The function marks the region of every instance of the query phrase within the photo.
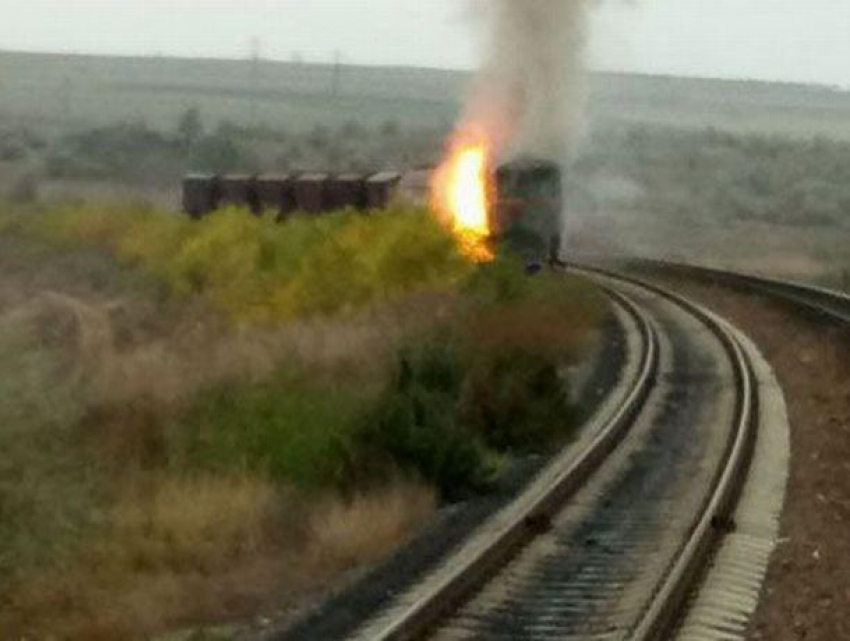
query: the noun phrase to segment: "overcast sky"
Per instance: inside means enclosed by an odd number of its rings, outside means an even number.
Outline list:
[[[118,54],[167,55],[243,58],[250,55],[252,38],[258,40],[263,57],[287,60],[297,53],[307,61],[329,61],[338,49],[346,62],[373,64],[406,64],[446,67],[473,67],[476,63],[480,30],[468,0],[0,0],[0,49]],[[850,87],[850,0],[610,0],[595,12],[590,61],[595,68],[708,76],[743,77],[835,84]]]

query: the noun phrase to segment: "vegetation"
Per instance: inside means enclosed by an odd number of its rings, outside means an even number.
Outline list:
[[[147,61],[2,53],[0,66],[4,79],[4,111],[0,127],[0,193],[23,203],[133,195],[169,209],[178,207],[178,178],[187,171],[357,170],[430,166],[441,158],[443,143],[459,113],[468,75],[446,71],[343,67],[335,85],[333,66],[301,63],[245,62]],[[591,78],[592,118],[579,148],[568,194],[574,219],[585,231],[580,240],[600,241],[626,252],[678,257],[833,284],[842,281],[842,266],[834,264],[847,234],[847,141],[850,134],[850,103],[847,92],[828,88],[746,82],[599,74]],[[759,260],[734,243],[725,242],[729,238],[763,237]]]
[[[409,537],[442,500],[456,500],[484,490],[514,458],[569,440],[573,424],[562,366],[583,357],[603,309],[595,293],[578,282],[544,274],[529,280],[509,258],[480,268],[462,260],[453,241],[424,211],[398,210],[367,216],[344,211],[321,219],[298,217],[279,225],[238,211],[223,211],[195,224],[148,208],[76,205],[0,215],[0,346],[10,367],[0,373],[0,506],[0,573],[9,578],[0,589],[0,629],[37,638],[59,633],[70,638],[131,638],[200,622],[245,617],[278,606],[268,595],[316,590],[348,568],[379,557]]]
[[[460,108],[466,75],[430,70],[344,68],[335,91],[331,66],[259,62],[253,86],[245,88],[246,63],[52,57],[2,53],[3,111],[0,127],[0,193],[15,204],[0,209],[0,531],[0,631],[13,638],[128,639],[211,621],[236,620],[281,608],[268,595],[315,593],[347,569],[379,558],[408,538],[438,506],[485,490],[514,459],[570,439],[574,417],[564,365],[583,357],[603,311],[597,295],[576,280],[524,275],[509,259],[478,268],[461,259],[452,240],[424,211],[401,209],[364,216],[345,211],[321,218],[295,217],[282,225],[232,209],[194,224],[174,214],[178,178],[187,171],[353,170],[434,165]],[[730,238],[760,238],[759,253],[816,258],[815,276],[848,287],[847,259],[850,109],[846,92],[816,88],[605,75],[593,80],[595,122],[569,175],[568,196],[579,242],[611,242],[618,250],[656,254],[679,250],[693,260],[743,252]],[[104,185],[160,206],[96,204]]]
[[[143,267],[162,279],[173,293],[181,295],[200,294],[236,320],[267,321],[353,310],[378,300],[416,291],[451,287],[470,273],[470,265],[463,259],[450,236],[424,210],[396,208],[363,216],[355,212],[341,212],[319,218],[296,215],[284,225],[276,224],[274,216],[254,217],[239,209],[224,210],[196,224],[184,218],[145,207],[117,207],[90,205],[61,207],[19,221],[21,228],[39,237],[64,245],[88,244],[106,249],[127,263]]]
[[[28,128],[0,128],[0,162],[28,164],[31,171],[36,166],[47,180],[67,180],[79,183],[96,180],[108,180],[153,187],[171,184],[175,178],[191,171],[215,173],[272,171],[290,169],[375,170],[390,164],[427,163],[439,152],[444,131],[440,129],[417,129],[402,133],[396,120],[388,120],[370,129],[353,120],[344,121],[333,128],[320,124],[304,132],[292,133],[263,126],[244,126],[225,120],[209,128],[200,109],[193,107],[186,110],[175,123],[174,128],[164,131],[150,127],[145,121],[126,121],[74,131],[61,136],[53,136],[48,143],[33,136]]]
[[[850,144],[818,138],[805,142],[781,137],[734,135],[713,130],[694,132],[647,128],[610,130],[598,135],[576,167],[576,177],[571,192],[590,210],[616,207],[668,217],[713,219],[719,222],[754,221],[797,227],[842,227],[847,225],[850,206]],[[587,188],[599,176],[616,176],[620,181],[633,184],[633,192],[624,197]]]

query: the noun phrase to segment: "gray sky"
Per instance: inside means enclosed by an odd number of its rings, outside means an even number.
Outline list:
[[[249,55],[251,38],[259,39],[264,57],[288,60],[296,51],[309,61],[328,61],[338,48],[347,62],[374,64],[390,63],[448,67],[473,67],[477,58],[479,27],[467,0],[0,0],[0,49],[149,55],[154,54],[243,58]],[[834,84],[850,87],[850,0],[610,0],[595,12],[591,57],[592,66],[606,69],[730,77],[748,77]]]

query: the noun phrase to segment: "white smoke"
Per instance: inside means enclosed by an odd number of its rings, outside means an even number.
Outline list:
[[[584,68],[584,56],[588,25],[588,12],[593,0],[491,0],[479,5],[486,15],[490,27],[486,61],[479,74],[467,111],[465,124],[482,128],[493,144],[497,154],[503,158],[527,156],[560,161],[568,155],[580,130],[587,95]]]

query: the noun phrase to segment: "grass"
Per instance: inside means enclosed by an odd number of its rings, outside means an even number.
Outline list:
[[[11,331],[9,315],[2,316],[3,350],[14,366],[0,377],[4,456],[0,475],[1,529],[0,561],[6,580],[0,594],[0,630],[41,639],[57,632],[75,639],[133,639],[187,623],[244,617],[267,603],[268,595],[315,588],[356,563],[370,560],[401,543],[434,509],[430,490],[403,480],[375,489],[364,488],[349,499],[341,499],[328,479],[316,477],[311,462],[327,466],[333,459],[321,441],[314,412],[322,408],[320,396],[299,395],[295,388],[283,404],[270,392],[270,381],[232,388],[233,397],[208,407],[202,403],[221,390],[185,392],[186,412],[196,407],[215,421],[214,438],[192,453],[167,439],[169,422],[180,417],[170,401],[148,405],[136,396],[131,404],[110,404],[92,391],[98,378],[96,367],[77,378],[63,364],[75,361],[81,342],[64,338],[54,351]],[[343,530],[357,531],[361,511],[374,528],[345,544]],[[314,503],[296,489],[309,477]],[[336,429],[335,415],[326,414],[323,427]],[[266,454],[262,438],[280,447]],[[32,317],[12,313],[13,318],[32,324]],[[298,416],[310,418],[312,425],[298,424]],[[218,448],[230,444],[242,448],[237,452]],[[182,443],[195,436],[187,427]],[[228,426],[227,417],[242,421]],[[290,432],[278,430],[289,422]]]
[[[51,633],[72,639],[141,639],[193,624],[236,621],[261,608],[278,608],[274,595],[317,589],[349,568],[378,559],[410,537],[435,508],[434,494],[427,488],[404,481],[347,499],[325,496],[308,505],[269,483],[248,477],[166,477],[155,475],[137,481],[108,513],[108,524],[74,564],[29,575],[4,602],[0,622],[4,631],[30,638],[50,638]]]
[[[57,556],[57,549],[77,540],[92,508],[90,475],[66,455],[75,448],[71,425],[83,415],[84,407],[80,386],[66,376],[67,362],[55,346],[37,346],[40,342],[28,326],[26,315],[11,318],[5,317],[0,325],[0,349],[4,363],[0,376],[0,443],[3,455],[0,459],[0,545],[0,571],[4,576],[18,568],[30,568]]]
[[[293,134],[307,132],[318,123],[333,127],[352,119],[370,128],[392,118],[408,129],[450,125],[458,116],[470,77],[464,72],[386,67],[342,66],[339,95],[330,100],[335,68],[330,64],[263,61],[255,91],[247,90],[245,80],[251,73],[251,61],[200,61],[159,58],[133,59],[14,53],[0,54],[4,78],[4,98],[10,121],[43,127],[75,127],[137,121],[141,113],[157,129],[171,131],[187,108],[202,106],[202,116],[212,127],[225,120],[245,125],[254,120]],[[596,107],[601,116],[621,122],[663,122],[681,127],[728,129],[810,135],[848,135],[847,93],[820,88],[750,81],[731,81],[598,73],[592,79]],[[63,87],[71,87],[67,97],[73,109],[63,109]],[[666,97],[660,106],[658,95]]]
[[[544,275],[529,280],[509,259],[481,268],[465,263],[444,231],[414,210],[367,218],[345,211],[321,220],[294,220],[280,226],[230,210],[195,226],[145,208],[108,209],[89,205],[7,216],[0,237],[0,344],[9,367],[0,372],[0,569],[8,579],[0,589],[0,628],[18,638],[139,639],[191,626],[241,620],[294,603],[331,583],[349,568],[378,559],[408,539],[442,502],[483,490],[510,459],[568,440],[572,426],[561,365],[581,358],[603,310],[599,298],[577,282]]]

